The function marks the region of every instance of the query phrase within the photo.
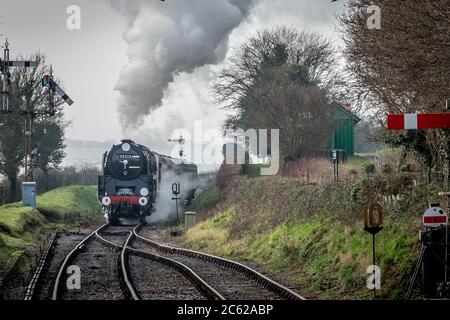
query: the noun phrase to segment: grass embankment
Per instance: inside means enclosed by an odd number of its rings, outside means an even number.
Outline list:
[[[32,248],[40,241],[45,234],[56,228],[61,229],[68,229],[79,226],[92,221],[101,217],[101,213],[96,194],[96,187],[92,186],[71,186],[53,190],[49,192],[37,197],[37,209],[27,208],[23,207],[21,203],[16,203],[3,206],[0,207],[0,271],[6,271],[12,266],[23,253]],[[23,263],[27,265],[26,258]]]
[[[402,199],[394,203],[384,205],[385,217],[384,229],[377,236],[377,263],[382,269],[382,290],[378,293],[380,297],[391,299],[400,298],[406,289],[413,266],[418,254],[418,235],[421,213],[428,203],[438,200],[437,191],[431,186],[417,186],[407,172],[387,175],[380,174],[321,185],[308,184],[297,178],[270,177],[250,178],[240,176],[238,186],[221,192],[215,185],[200,196],[195,208],[205,220],[189,231],[185,240],[186,244],[197,249],[232,258],[255,261],[264,265],[272,271],[298,286],[298,290],[307,297],[345,299],[372,298],[372,292],[366,288],[367,267],[372,265],[372,236],[364,231],[361,218],[363,203],[368,196],[374,197],[391,194],[402,194]]]

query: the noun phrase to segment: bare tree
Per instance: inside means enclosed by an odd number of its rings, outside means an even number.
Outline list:
[[[378,102],[377,107],[389,112],[422,111],[432,111],[441,109],[439,103],[449,96],[450,86],[450,43],[449,39],[450,29],[449,21],[450,9],[448,0],[414,0],[404,1],[354,0],[349,2],[346,13],[339,18],[340,25],[346,46],[345,51],[349,70],[354,78],[352,90],[360,97],[372,97]],[[376,5],[380,8],[381,16],[381,29],[369,29],[366,23],[370,15],[367,8],[372,5]]]
[[[260,79],[266,68],[285,65],[300,66],[306,71],[309,80],[331,93],[339,93],[343,85],[343,81],[340,75],[336,53],[330,41],[324,37],[318,34],[302,32],[282,26],[262,30],[239,47],[230,58],[230,63],[220,73],[214,85],[215,98],[218,103],[225,103],[225,107],[232,110],[240,109],[242,99],[254,98],[251,92],[253,84]]]
[[[449,39],[450,29],[449,19],[450,15],[449,0],[419,0],[397,1],[367,0],[353,0],[348,3],[346,12],[338,19],[346,46],[345,53],[349,73],[348,87],[359,107],[373,112],[379,120],[384,119],[384,113],[425,112],[441,111],[445,109],[444,100],[450,96],[450,43]],[[448,161],[448,156],[440,151],[448,149],[448,136],[445,132],[436,130],[425,132],[428,148],[436,166]],[[371,14],[367,9],[372,5],[379,6],[381,14],[381,30],[368,28],[367,22]],[[392,134],[400,136],[406,134],[401,132]]]
[[[315,85],[294,81],[286,68],[279,67],[266,70],[260,81],[253,88],[252,93],[258,97],[258,104],[251,103],[246,106],[245,111],[242,115],[242,122],[251,123],[257,128],[280,128],[280,152],[285,161],[289,161],[313,155],[318,151],[326,148],[333,131],[333,109],[328,99],[326,90]]]
[[[330,107],[330,101],[340,94],[343,83],[340,73],[334,48],[328,40],[320,35],[301,32],[285,27],[261,30],[237,49],[231,57],[229,65],[221,71],[214,85],[216,101],[231,112],[224,126],[228,128],[280,128],[281,150],[287,160],[297,158],[324,147],[332,126]]]

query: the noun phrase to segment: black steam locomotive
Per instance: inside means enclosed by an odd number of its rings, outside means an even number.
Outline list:
[[[103,175],[99,176],[98,185],[98,196],[110,223],[117,224],[120,218],[137,218],[142,222],[155,211],[155,204],[161,192],[172,192],[172,183],[186,183],[185,201],[190,202],[193,198],[198,172],[196,165],[182,160],[161,155],[149,149],[130,140],[123,140],[121,144],[114,145],[110,151],[104,153],[102,163]],[[163,184],[165,190],[161,190]]]

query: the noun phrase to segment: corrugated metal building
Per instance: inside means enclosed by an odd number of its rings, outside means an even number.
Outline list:
[[[348,156],[353,156],[355,152],[355,125],[362,120],[351,111],[351,105],[344,106],[340,104],[336,103],[334,104],[335,110],[335,131],[330,143],[330,148],[335,149],[346,150]]]

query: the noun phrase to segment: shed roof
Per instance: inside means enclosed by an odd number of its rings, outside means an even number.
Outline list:
[[[355,124],[359,123],[362,119],[360,118],[355,114],[343,106],[342,104],[338,103],[337,104],[336,102],[331,105],[337,108],[337,109],[347,116],[353,120]]]

